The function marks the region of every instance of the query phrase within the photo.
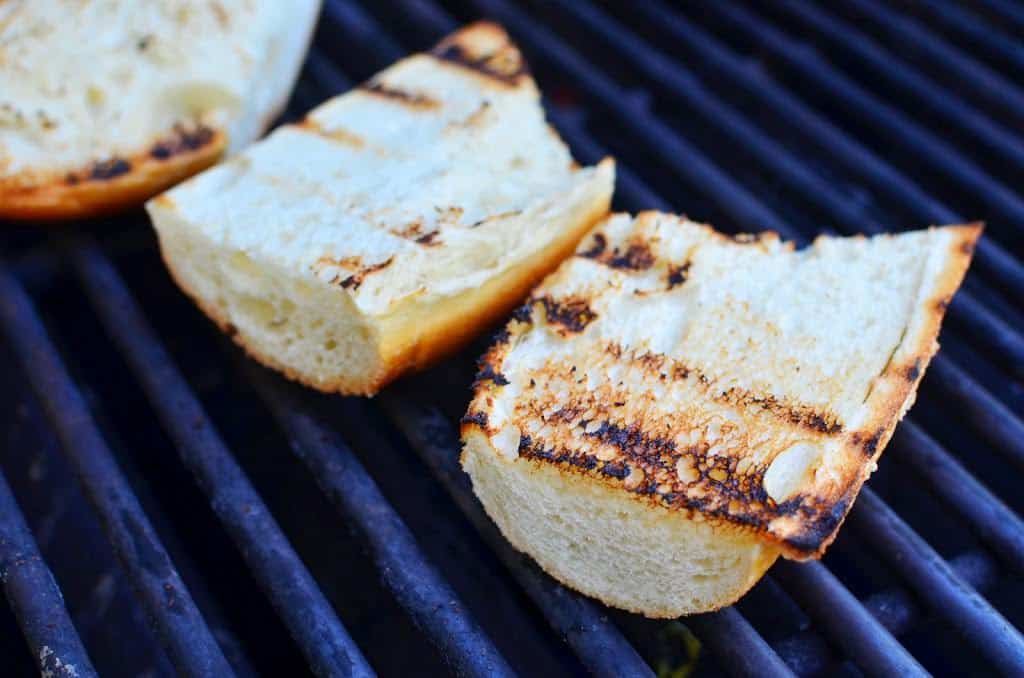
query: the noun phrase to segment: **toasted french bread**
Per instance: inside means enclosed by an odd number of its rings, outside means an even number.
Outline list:
[[[798,560],[819,557],[831,541],[899,421],[913,401],[918,384],[934,351],[941,318],[966,269],[982,226],[976,224],[865,238],[821,238],[799,252],[772,233],[732,238],[675,216],[651,212],[610,217],[583,240],[576,254],[539,286],[482,359],[474,396],[463,424],[463,464],[484,507],[511,543],[565,584],[617,607],[659,618],[702,612],[731,604],[751,587],[779,555]]]
[[[10,0],[0,3],[0,218],[35,220],[62,219],[96,215],[134,205],[215,162],[225,150],[237,150],[260,135],[285,104],[303,58],[319,10],[319,0],[267,1],[222,0],[218,2],[98,0],[71,3],[54,0]]]
[[[610,158],[594,168],[578,168],[556,133],[546,125],[537,89],[518,52],[500,27],[482,22],[454,34],[431,52],[406,58],[353,91],[322,104],[297,125],[284,126],[237,157],[198,176],[148,203],[165,261],[180,286],[256,359],[318,390],[369,395],[400,374],[424,366],[456,348],[523,300],[531,287],[573,252],[580,238],[607,212],[615,176]]]

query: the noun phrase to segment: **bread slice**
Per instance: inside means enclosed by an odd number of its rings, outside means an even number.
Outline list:
[[[177,281],[217,323],[258,360],[318,390],[369,395],[400,374],[424,366],[456,348],[522,301],[534,285],[573,251],[580,238],[607,212],[615,176],[610,158],[593,168],[578,168],[556,133],[546,125],[537,89],[519,53],[501,27],[482,22],[452,35],[431,52],[406,58],[353,91],[322,104],[297,125],[284,126],[231,161],[210,170],[148,203],[165,261]]]
[[[283,108],[297,74],[317,18],[320,0],[223,0],[199,3],[183,0],[138,3],[125,0],[96,0],[70,3],[57,0],[12,0],[0,3],[0,218],[38,220],[84,217],[138,204],[163,189],[214,163],[225,150],[237,150],[255,139]]]
[[[917,386],[934,351],[941,318],[968,265],[981,225],[950,226],[889,236],[819,239],[799,252],[772,233],[732,238],[676,216],[650,212],[610,217],[583,240],[576,254],[536,289],[484,358],[463,428],[463,464],[484,507],[510,541],[559,580],[610,605],[660,618],[712,610],[735,602],[780,555],[797,560],[819,557],[831,541],[899,420],[913,402]]]

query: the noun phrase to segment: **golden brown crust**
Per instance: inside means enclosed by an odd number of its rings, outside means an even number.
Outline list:
[[[224,132],[202,128],[187,132],[179,128],[166,137],[140,152],[124,157],[117,157],[82,168],[28,178],[20,175],[0,178],[0,218],[7,219],[41,221],[83,218],[107,214],[138,205],[150,197],[215,163],[228,145]]]
[[[643,406],[644,417],[625,418],[619,406],[636,398],[628,386],[604,384],[596,391],[573,385],[581,376],[565,377],[576,365],[555,361],[537,370],[537,384],[545,380],[565,385],[529,396],[521,415],[548,433],[534,437],[522,431],[518,451],[519,462],[542,463],[585,478],[658,508],[671,508],[686,517],[698,513],[708,521],[732,529],[746,529],[779,546],[790,559],[818,558],[832,540],[897,424],[910,405],[927,364],[939,346],[935,341],[946,305],[965,275],[981,224],[948,227],[955,234],[944,271],[926,279],[919,304],[927,315],[913,322],[890,363],[877,378],[865,406],[870,416],[854,430],[846,430],[831,413],[735,389],[710,392],[707,379],[699,370],[655,353],[632,354],[613,344],[603,346],[607,367],[594,363],[591,367],[633,370],[649,384],[685,383],[695,399],[711,398],[764,417],[766,427],[794,431],[794,440],[840,441],[835,466],[840,480],[833,489],[816,488],[813,496],[801,495],[777,503],[768,496],[763,483],[766,466],[748,465],[742,471],[727,456],[709,455],[704,448],[686,445],[673,438],[672,412],[661,415],[651,402]],[[509,383],[500,370],[510,346],[538,318],[563,335],[581,333],[594,315],[583,300],[551,299],[541,293],[515,317],[503,336],[483,357],[474,400],[461,426],[464,437],[475,431],[492,435],[497,432],[489,427],[490,391]],[[628,240],[612,251],[598,232],[577,254],[613,268],[644,270],[654,265],[641,240]],[[756,247],[776,235],[740,239]],[[677,262],[668,262],[666,285],[672,286],[671,276]],[[573,440],[587,440],[586,450]],[[776,519],[786,525],[778,530]],[[638,215],[638,222],[651,215]]]

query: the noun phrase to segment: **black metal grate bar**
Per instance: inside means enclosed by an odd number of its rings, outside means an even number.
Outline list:
[[[1014,0],[973,0],[973,4],[982,6],[983,10],[989,13],[1000,23],[1004,22],[1018,31],[1024,32],[1024,9]]]
[[[682,98],[690,109],[700,111],[704,118],[736,138],[764,164],[769,166],[810,200],[814,201],[844,225],[848,232],[883,232],[887,229],[864,211],[863,207],[845,199],[802,160],[755,126],[744,116],[713,94],[676,62],[658,52],[596,8],[586,3],[566,3],[561,6],[577,20],[612,44],[647,77],[665,87],[674,95]],[[969,328],[972,336],[989,345],[1016,373],[1024,374],[1024,339],[1010,326],[986,308],[969,291],[963,290],[950,308],[950,314]],[[736,74],[747,84],[751,73],[712,40],[695,29],[686,21],[653,3],[642,3],[637,10],[681,42],[710,51],[721,71]],[[787,106],[789,116],[809,116],[808,111],[798,106]],[[763,224],[746,221],[747,226],[757,229]]]
[[[821,88],[865,120],[869,121],[887,141],[919,156],[969,190],[993,210],[1005,218],[1005,225],[1019,232],[1024,225],[1024,201],[1011,189],[962,156],[949,144],[934,134],[920,127],[911,119],[823,61],[802,50],[795,49],[792,41],[775,28],[738,5],[716,4],[713,8],[715,14],[727,20],[731,26],[746,36],[759,36],[759,44],[776,54],[817,86]]]
[[[909,591],[903,588],[894,588],[874,593],[863,600],[864,607],[895,636],[900,636],[910,631],[921,622],[927,618],[917,598]],[[998,580],[998,571],[995,561],[984,552],[979,550],[964,553],[951,559],[949,565],[959,578],[980,592],[991,590]]]
[[[482,510],[458,462],[459,440],[447,420],[437,411],[408,400],[392,389],[379,396],[384,412],[411,444],[463,513],[541,611],[550,625],[569,645],[586,668],[596,676],[653,676],[652,672],[599,606],[583,596],[563,587],[538,569],[533,562],[513,549]],[[760,652],[755,646],[751,651]]]
[[[686,48],[720,72],[735,79],[777,112],[780,117],[790,121],[820,147],[871,184],[876,190],[913,209],[918,218],[927,222],[949,223],[962,222],[964,218],[925,193],[912,181],[854,139],[770,80],[753,73],[708,35],[696,28],[676,12],[656,3],[644,3],[637,6],[637,12],[645,17],[646,21],[674,38],[677,44]],[[883,106],[874,97],[856,86],[825,62],[814,58],[764,21],[755,21],[743,13],[746,22],[739,27],[750,37],[758,27],[766,33],[756,43],[783,56],[786,62],[842,102],[856,101],[860,107]],[[978,247],[977,265],[1020,299],[1024,294],[1024,266],[997,243],[983,238]],[[884,110],[874,117],[887,119]]]
[[[976,591],[955,573],[946,561],[942,558],[869,488],[864,487],[848,517],[849,524],[877,545],[888,563],[936,614],[955,628],[997,668],[1008,675],[1018,675],[1024,672],[1024,639],[1017,630]]]
[[[912,8],[927,16],[927,22],[940,24],[943,35],[955,34],[960,36],[961,40],[969,45],[971,50],[986,55],[990,59],[1024,72],[1024,47],[1021,43],[994,29],[992,25],[972,12],[966,7],[939,0],[923,0],[909,4]]]
[[[784,585],[786,590],[811,617],[829,633],[829,637],[835,640],[857,664],[873,675],[925,676],[929,674],[894,638],[890,633],[846,588],[825,566],[818,562],[801,563],[779,562],[772,569],[772,576]]]
[[[945,42],[941,41],[911,18],[888,10],[885,6],[872,0],[844,0],[841,4],[852,8],[861,17],[865,17],[881,32],[891,40],[904,46],[908,53],[915,53],[935,68],[952,77],[975,98],[1002,112],[1013,119],[1018,126],[1024,124],[1024,93],[1015,82],[1009,80]]]
[[[454,592],[420,550],[413,535],[342,438],[314,413],[308,403],[303,403],[292,387],[254,365],[247,365],[245,371],[287,436],[294,452],[309,469],[322,490],[348,522],[357,527],[369,546],[372,558],[388,588],[418,627],[438,649],[456,674],[462,676],[511,676],[515,674]]]
[[[225,446],[195,395],[171,360],[112,265],[93,243],[86,243],[71,250],[72,261],[85,290],[100,319],[138,379],[187,466],[210,501],[211,507],[235,542],[260,585],[318,676],[370,676],[375,675],[245,474]]]
[[[1020,468],[1024,469],[1024,422],[1009,408],[983,387],[971,378],[969,374],[951,361],[934,359],[930,367],[927,376],[929,388],[937,389],[951,403],[956,403],[959,413],[983,439],[987,440],[1000,453]]]
[[[777,4],[785,9],[787,15],[828,39],[830,46],[837,45],[869,69],[872,75],[909,94],[927,107],[927,111],[936,113],[965,130],[982,143],[988,151],[1005,159],[1019,170],[1024,168],[1024,139],[1015,133],[959,98],[950,96],[949,92],[909,66],[895,54],[886,50],[874,40],[849,23],[834,18],[812,5],[786,0],[777,0]]]
[[[4,476],[0,472],[0,580],[3,584],[5,594],[42,675],[94,678],[98,676],[65,607],[62,595],[52,574],[43,559]]]
[[[692,626],[700,638],[706,642],[731,675],[758,678],[766,676],[794,676],[793,671],[765,641],[742,615],[733,606],[716,612],[687,617],[686,623]]]
[[[1000,555],[1007,567],[1017,574],[1024,574],[1024,521],[964,468],[959,461],[911,420],[904,420],[897,429],[889,445],[898,457],[912,465],[918,475],[926,480],[934,493],[954,509],[970,526],[984,543]]]
[[[201,615],[92,418],[83,396],[74,384],[25,291],[5,269],[0,268],[0,321],[25,370],[48,418],[57,432],[67,457],[80,479],[86,495],[99,515],[102,526],[121,565],[131,582],[154,625],[172,663],[182,674],[190,676],[234,675]]]

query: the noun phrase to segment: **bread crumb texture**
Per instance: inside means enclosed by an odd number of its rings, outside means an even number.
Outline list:
[[[564,144],[546,124],[537,89],[519,53],[501,28],[483,22],[452,35],[433,51],[404,59],[355,89],[312,110],[301,123],[282,127],[238,156],[186,182],[148,205],[167,262],[179,283],[256,357],[317,389],[369,394],[402,372],[421,367],[452,350],[525,297],[530,287],[573,251],[581,236],[607,212],[615,171],[610,159],[592,168],[577,168]]]
[[[800,251],[771,233],[733,238],[676,216],[649,212],[609,217],[582,240],[576,254],[538,287],[484,358],[463,428],[463,461],[486,508],[512,542],[562,580],[613,605],[660,616],[706,610],[732,602],[750,586],[779,553],[799,560],[819,556],[832,539],[896,425],[913,401],[917,385],[935,349],[941,316],[966,271],[981,225],[951,226],[877,237],[821,238]]]

